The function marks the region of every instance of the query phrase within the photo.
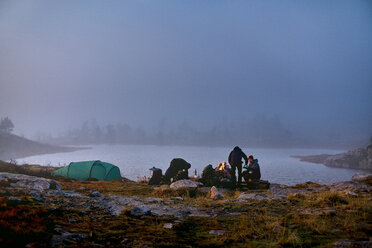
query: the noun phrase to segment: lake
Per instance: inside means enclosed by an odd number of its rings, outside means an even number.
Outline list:
[[[97,145],[90,148],[92,149],[81,150],[73,152],[41,155],[17,159],[18,164],[24,163],[57,166],[63,166],[68,164],[73,161],[99,160],[115,164],[120,168],[122,176],[135,180],[144,176],[150,176],[149,168],[154,166],[162,169],[164,174],[172,158],[182,158],[189,162],[192,166],[189,172],[189,176],[193,176],[193,169],[197,170],[199,176],[206,165],[211,164],[215,167],[219,163],[223,161],[227,161],[228,156],[233,147],[226,148],[214,147],[163,146],[141,145]],[[327,184],[337,181],[350,180],[354,174],[362,171],[347,169],[325,167],[325,165],[302,162],[290,155],[310,155],[326,153],[327,154],[337,154],[345,151],[317,149],[260,149],[244,148],[242,149],[248,156],[251,154],[259,160],[263,180],[268,180],[273,183],[278,183],[292,185],[303,182],[310,181]]]

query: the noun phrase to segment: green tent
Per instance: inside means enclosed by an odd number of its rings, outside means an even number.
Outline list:
[[[121,179],[120,171],[118,167],[112,164],[97,160],[95,161],[90,161],[72,162],[67,166],[54,171],[52,174],[54,176],[59,176],[71,178],[79,180],[86,180],[89,178],[95,178],[99,180],[111,181],[117,179]]]

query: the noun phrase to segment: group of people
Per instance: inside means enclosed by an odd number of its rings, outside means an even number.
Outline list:
[[[232,168],[225,162],[220,163],[214,170],[211,164],[204,168],[201,181],[206,185],[228,185],[234,187],[241,187],[242,179],[243,177],[246,183],[251,183],[258,182],[261,177],[260,168],[257,159],[254,159],[253,155],[248,156],[237,146],[229,153],[228,162]],[[177,158],[172,160],[164,176],[162,176],[162,170],[155,167],[151,169],[153,172],[152,178],[150,179],[149,184],[171,183],[172,182],[183,179],[188,179],[188,169],[192,166],[183,159]],[[239,176],[236,178],[236,170]],[[243,168],[247,170],[243,171],[242,172]],[[243,159],[244,161],[244,167],[243,164]]]
[[[228,161],[231,166],[231,178],[232,184],[238,186],[236,187],[241,187],[242,177],[243,177],[246,182],[247,183],[248,183],[260,180],[261,176],[259,164],[257,159],[254,159],[253,154],[248,157],[246,155],[237,145],[231,152],[228,157]],[[238,180],[236,184],[236,181],[236,169],[238,173]],[[243,158],[245,163],[242,167],[243,162]],[[242,170],[244,168],[246,169],[243,173]]]

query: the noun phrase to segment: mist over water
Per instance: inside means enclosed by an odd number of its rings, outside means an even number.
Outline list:
[[[134,130],[132,134],[139,140],[145,132],[147,140],[129,142],[127,137],[123,143],[161,144],[163,139],[167,145],[186,144],[216,146],[239,144],[260,147],[338,147],[349,148],[366,144],[372,134],[372,71],[369,67],[372,63],[372,4],[368,1],[118,1],[17,1],[5,0],[0,2],[0,117],[10,116],[15,125],[15,133],[48,142],[75,144],[93,143],[67,137],[77,129],[81,130],[85,122],[94,120],[105,134],[109,133],[108,126],[112,125],[117,132],[118,126],[128,125]],[[105,140],[96,143],[116,143]]]

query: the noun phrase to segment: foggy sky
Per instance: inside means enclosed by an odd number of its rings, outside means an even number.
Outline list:
[[[10,116],[16,127],[16,133],[31,135],[41,131],[57,133],[79,125],[84,121],[94,119],[101,123],[127,123],[152,128],[162,125],[176,125],[185,121],[202,129],[218,123],[224,124],[249,119],[257,115],[277,116],[290,131],[316,133],[320,130],[358,138],[372,135],[372,1],[185,1],[24,1],[2,0],[0,4],[0,117]]]

